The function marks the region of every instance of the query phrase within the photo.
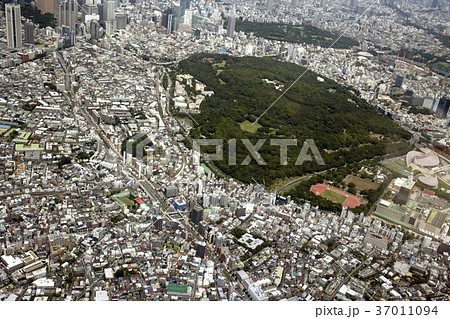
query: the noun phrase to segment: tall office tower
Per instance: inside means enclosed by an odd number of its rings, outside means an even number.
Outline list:
[[[172,32],[174,32],[178,31],[180,22],[180,17],[178,15],[174,15],[172,25]]]
[[[30,44],[34,44],[34,25],[31,21],[27,21],[24,26],[25,36],[25,41],[23,42]]]
[[[267,12],[271,12],[273,8],[273,0],[267,0],[267,6],[266,10]]]
[[[168,14],[167,20],[167,24],[166,28],[167,30],[167,34],[171,34],[173,31],[173,27],[174,15],[172,14]]]
[[[447,114],[450,108],[450,99],[446,98],[447,97],[442,97],[439,101],[436,111],[436,115],[440,117],[441,118],[445,119],[447,118]]]
[[[203,217],[203,209],[200,205],[196,205],[192,210],[189,217],[190,221],[197,225],[202,221]]]
[[[36,0],[36,3],[39,10],[43,13],[50,13],[54,14],[55,12],[55,6],[54,4],[55,0]]]
[[[234,36],[235,29],[236,15],[236,7],[235,9],[236,4],[236,0],[234,0],[233,3],[231,13],[228,18],[227,33],[227,37],[233,38]]]
[[[128,15],[126,14],[117,14],[115,20],[116,18],[117,28],[118,29],[125,29],[128,23]]]
[[[168,20],[170,13],[171,15],[171,10],[170,8],[165,11],[164,12],[162,16],[161,22],[161,26],[167,28]]]
[[[115,0],[115,5],[116,9],[118,6],[119,8],[121,4],[121,0]]]
[[[104,18],[104,4],[102,3],[98,3],[97,5],[99,17],[100,21],[105,21]]]
[[[97,15],[98,15],[98,9],[97,5],[85,3],[85,4],[82,5],[82,11],[81,9],[82,15],[82,22],[87,22],[86,20],[86,16]]]
[[[298,6],[298,0],[292,0],[291,3],[291,7],[295,8],[296,7]]]
[[[6,16],[6,21],[7,39],[8,47],[13,48],[18,48],[22,46],[21,22],[21,14],[20,5],[16,4],[5,4]]]
[[[402,86],[404,78],[401,76],[397,76],[395,81],[395,85],[394,86],[398,88],[400,88]]]
[[[187,5],[188,0],[180,0],[180,16],[184,16],[185,14],[185,12],[187,8],[188,3]]]
[[[105,26],[105,31],[107,35],[111,35],[114,31],[115,30],[114,25],[114,21],[106,21],[104,22]]]
[[[437,8],[438,6],[438,4],[439,0],[433,0],[431,6],[431,8]]]
[[[165,33],[170,34],[172,33],[178,29],[180,13],[180,7],[171,7],[166,10],[163,15],[162,20],[162,26],[166,28],[167,32]]]
[[[203,259],[205,257],[206,247],[206,243],[201,241],[198,241],[196,251],[196,257]]]
[[[78,16],[78,5],[77,0],[55,0],[55,9],[58,27],[65,26],[69,28],[71,33],[75,34],[75,29]]]
[[[115,1],[113,0],[108,0],[103,2],[103,21],[110,21],[114,20]]]
[[[90,20],[89,23],[89,30],[92,38],[96,39],[99,38],[100,34],[100,30],[99,21],[94,20]]]
[[[184,24],[186,24],[190,26],[192,26],[192,22],[193,12],[192,10],[187,10],[185,11],[184,20]]]

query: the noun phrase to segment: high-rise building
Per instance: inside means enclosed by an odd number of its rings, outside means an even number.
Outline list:
[[[439,0],[433,0],[431,6],[431,8],[437,8],[438,6],[438,4]]]
[[[23,42],[30,44],[34,44],[34,25],[31,21],[27,21],[24,26],[25,36],[25,41]]]
[[[267,12],[271,12],[273,8],[273,0],[267,0],[267,5],[266,10]]]
[[[90,20],[89,23],[89,31],[91,35],[91,37],[95,39],[99,38],[100,34],[100,30],[99,21],[94,20]]]
[[[161,22],[161,26],[167,28],[169,14],[171,14],[171,10],[170,8],[165,11],[164,12],[162,16]]]
[[[105,21],[104,23],[105,27],[105,31],[107,35],[112,35],[115,30],[115,26],[114,21]]]
[[[114,13],[115,7],[116,5],[114,0],[108,0],[103,2],[103,21],[110,21],[114,20]]]
[[[125,29],[127,25],[128,21],[128,15],[126,14],[117,14],[115,18],[117,23],[117,29]]]
[[[50,13],[54,14],[55,12],[55,0],[36,0],[36,4],[39,10],[43,13]]]
[[[179,30],[180,19],[179,15],[174,15],[172,23],[172,30],[170,31],[175,32]]]
[[[184,16],[184,24],[191,26],[192,24],[193,11],[191,10],[186,10]]]
[[[200,205],[196,205],[192,210],[190,213],[190,218],[189,216],[190,221],[197,225],[203,220],[203,209]]]
[[[21,19],[21,14],[20,5],[16,4],[5,4],[6,16],[6,21],[7,39],[8,47],[13,48],[18,48],[22,47]]]
[[[295,8],[296,7],[298,6],[298,0],[292,0],[291,3],[291,7]]]
[[[164,13],[162,19],[162,26],[166,28],[167,32],[165,33],[170,34],[178,30],[178,28],[180,21],[180,7],[176,6],[174,7],[168,8]]]
[[[201,221],[198,226],[198,232],[202,237],[206,237],[206,236],[208,232],[208,225],[205,221]]]
[[[99,3],[97,4],[99,19],[100,17],[100,21],[104,21],[104,5],[103,3]]]
[[[233,3],[231,13],[228,18],[227,33],[227,37],[233,38],[234,36],[235,29],[236,15],[236,10],[235,6],[236,4],[236,0],[234,0]]]
[[[168,14],[167,20],[167,24],[166,28],[167,30],[167,34],[171,34],[173,31],[173,25],[174,15],[172,14]]]
[[[205,257],[206,249],[206,243],[201,241],[200,240],[197,244],[196,253],[196,257],[204,259],[203,258]]]
[[[394,86],[398,88],[400,88],[401,87],[403,83],[403,79],[405,79],[401,76],[397,76],[395,81],[395,85]]]
[[[186,9],[190,9],[190,0],[180,0],[180,16],[184,16],[185,14]]]
[[[160,218],[156,217],[155,219],[157,220],[155,221],[154,225],[156,229],[161,231],[163,228],[163,222],[164,222],[163,218]]]
[[[84,3],[82,6],[81,13],[82,11],[82,21],[86,23],[87,23],[86,18],[86,16],[97,15],[98,15],[98,6],[95,4]]]
[[[67,26],[70,30],[74,35],[78,16],[78,5],[77,0],[55,0],[55,9],[58,27]]]
[[[450,108],[450,99],[446,98],[447,97],[442,97],[439,101],[435,114],[441,118],[446,119],[447,117],[448,112]]]

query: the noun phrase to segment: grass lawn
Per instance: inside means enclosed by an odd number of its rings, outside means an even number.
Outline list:
[[[217,68],[224,68],[226,66],[226,62],[228,61],[224,60],[220,63],[218,63],[214,64],[214,67]]]
[[[248,132],[253,133],[255,133],[256,132],[258,128],[262,127],[263,126],[258,123],[255,123],[253,126],[252,123],[249,121],[247,120],[239,124],[241,129]]]
[[[320,195],[323,197],[335,203],[337,203],[342,204],[347,198],[347,197],[341,194],[340,194],[328,189],[327,189]]]
[[[439,177],[438,180],[438,189],[442,191],[441,187],[442,188],[444,189],[443,191],[445,192],[450,191],[450,186],[442,180]]]
[[[381,165],[385,167],[392,172],[396,172],[403,175],[406,175],[406,173],[400,170],[399,169],[399,168],[392,164],[388,162],[382,163],[383,164]]]
[[[129,199],[125,197],[123,198],[121,198],[119,199],[129,207],[132,207],[133,205],[133,201],[132,201]]]
[[[358,188],[360,190],[377,189],[379,185],[380,184],[375,183],[365,179],[363,179],[359,177],[351,175],[347,175],[343,182],[347,183],[345,184],[354,183],[357,189]]]
[[[406,170],[410,170],[409,171],[412,169],[409,167],[408,168],[405,162],[405,160],[399,159],[394,161],[396,162],[395,163],[402,167]]]

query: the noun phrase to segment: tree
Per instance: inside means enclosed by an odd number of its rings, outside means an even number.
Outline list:
[[[215,166],[226,174],[247,183],[264,178],[266,185],[270,186],[278,178],[298,176],[383,155],[387,152],[400,153],[407,151],[407,144],[397,142],[403,138],[407,138],[411,134],[396,126],[392,121],[380,115],[365,101],[337,83],[328,79],[321,83],[317,83],[317,74],[309,71],[278,101],[277,105],[257,121],[258,126],[249,128],[241,125],[245,120],[252,123],[267,109],[267,100],[275,100],[280,92],[260,79],[276,81],[286,86],[290,85],[306,69],[294,64],[284,63],[268,58],[244,57],[239,58],[230,56],[209,54],[194,54],[179,64],[181,72],[190,74],[213,90],[215,94],[205,99],[200,106],[201,111],[194,119],[199,125],[190,131],[191,138],[205,137],[226,140],[237,139],[236,162],[241,163],[249,154],[247,148],[241,143],[241,139],[249,139],[253,145],[260,139],[269,139],[275,135],[281,138],[294,138],[298,140],[297,146],[289,146],[287,165],[280,166],[280,148],[267,142],[258,151],[268,165],[260,166],[253,159],[248,166],[229,165],[227,151],[223,161],[215,161]],[[315,161],[294,165],[305,140],[310,138],[314,140],[326,165],[320,166]],[[358,166],[338,171],[336,179],[340,183],[347,174]],[[217,77],[217,63],[227,62],[221,68],[222,72]],[[375,139],[372,133],[384,135],[384,140]],[[205,153],[215,152],[215,147],[205,147]]]
[[[55,83],[49,82],[45,82],[44,85],[44,87],[47,87],[52,90],[56,91],[57,89],[57,87]]]
[[[65,165],[70,164],[72,160],[71,159],[71,158],[64,156],[63,155],[61,159],[58,163],[58,168],[60,169]]]
[[[82,160],[87,159],[91,158],[90,157],[87,153],[83,151],[83,152],[78,153],[77,155],[77,159]]]
[[[240,238],[246,233],[246,231],[240,228],[236,227],[232,229],[231,232],[232,235],[239,239]]]
[[[350,187],[349,185],[348,190],[348,192],[352,194],[356,194],[357,192],[357,191],[356,187]]]
[[[125,272],[123,268],[122,268],[118,270],[117,270],[115,274],[115,277],[118,278],[125,277]]]
[[[56,24],[56,20],[54,15],[51,13],[46,13],[42,14],[40,10],[36,8],[31,7],[29,4],[24,5],[26,6],[21,7],[21,15],[24,17],[29,19],[33,21],[33,23],[38,24],[41,28],[45,28],[49,26],[53,28],[54,28]]]

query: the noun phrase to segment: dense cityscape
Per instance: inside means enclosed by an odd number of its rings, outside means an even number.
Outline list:
[[[450,2],[443,0],[176,0],[23,0],[2,2],[0,18],[0,300],[15,301],[195,300],[262,301],[355,301],[441,301],[450,299]],[[210,157],[214,150],[196,145],[200,138],[217,138],[216,128],[205,120],[205,105],[227,108],[224,95],[210,83],[227,88],[245,79],[231,78],[233,62],[258,61],[254,68],[266,74],[257,84],[284,95],[298,80],[313,81],[311,86],[328,85],[328,94],[348,110],[370,108],[370,115],[385,126],[362,133],[351,123],[342,129],[342,136],[358,131],[335,149],[318,143],[318,152],[326,159],[337,153],[345,163],[329,163],[321,169],[312,166],[300,176],[286,165],[293,155],[280,162],[279,179],[258,173],[246,180],[239,166],[259,164],[268,154],[256,148],[229,173]],[[262,135],[293,140],[292,127],[269,126],[281,112],[273,102],[265,99],[268,110],[240,116],[228,133],[236,128],[240,139],[254,134],[253,147]],[[306,70],[295,81],[273,77],[263,63],[270,60],[290,68],[301,67]],[[186,72],[193,56],[203,79]],[[210,79],[200,72],[213,69]],[[321,113],[317,121],[332,119]],[[244,92],[233,101],[249,98]],[[351,161],[343,151],[355,154]],[[308,160],[318,159],[314,150]],[[328,106],[330,114],[339,112]]]

